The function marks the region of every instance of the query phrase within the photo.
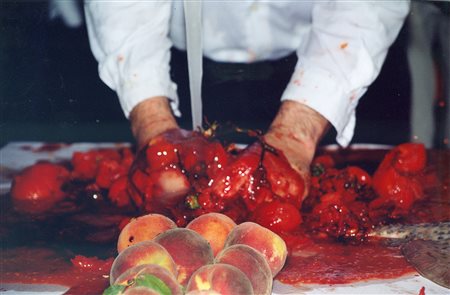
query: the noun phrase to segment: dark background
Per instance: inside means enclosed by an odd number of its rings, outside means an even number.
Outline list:
[[[34,141],[67,142],[88,141],[92,142],[113,141],[133,141],[128,123],[121,110],[115,93],[102,83],[98,76],[96,62],[90,50],[85,26],[76,29],[68,28],[59,20],[49,21],[47,2],[0,2],[0,146],[11,141]],[[379,77],[361,100],[357,110],[357,127],[353,142],[368,143],[397,144],[409,140],[409,112],[410,82],[405,52],[407,31],[405,26],[391,49]],[[333,131],[325,138],[323,143],[334,143]]]

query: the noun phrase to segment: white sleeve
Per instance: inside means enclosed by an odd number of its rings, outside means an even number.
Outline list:
[[[99,74],[104,83],[117,92],[122,109],[127,117],[133,108],[140,102],[148,98],[156,96],[164,96],[170,98],[172,108],[178,116],[178,99],[175,85],[170,78],[170,49],[172,44],[169,38],[169,25],[171,10],[171,1],[99,1],[91,0],[85,2],[85,10],[88,33],[92,51],[99,64]]]
[[[347,146],[353,137],[355,122],[355,109],[360,98],[375,79],[380,71],[390,46],[396,38],[409,11],[409,1],[336,1],[316,2],[312,14],[312,24],[310,37],[304,49],[299,49],[297,53],[299,59],[294,73],[281,99],[298,101],[314,109],[323,115],[335,128],[337,132],[337,142],[343,146]]]

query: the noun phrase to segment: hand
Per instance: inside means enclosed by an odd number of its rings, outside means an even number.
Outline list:
[[[329,123],[325,118],[314,110],[300,103],[293,101],[284,101],[279,110],[267,133],[264,137],[267,143],[282,151],[293,168],[300,173],[307,183],[307,188],[309,183],[309,177],[310,165],[314,156],[318,142],[325,133],[328,128]],[[306,189],[304,197],[306,197],[309,189]]]
[[[135,107],[133,109],[130,115],[131,129],[133,134],[137,141],[138,149],[140,149],[149,143],[150,140],[156,136],[168,130],[178,128],[179,127],[173,115],[167,97],[152,97],[140,103]]]

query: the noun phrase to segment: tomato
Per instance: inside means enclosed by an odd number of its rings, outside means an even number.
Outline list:
[[[305,182],[298,172],[293,169],[280,150],[277,154],[266,151],[263,160],[263,164],[266,174],[266,178],[274,194],[285,201],[290,203],[299,208],[300,207],[304,196],[305,188]]]
[[[272,201],[274,197],[273,193],[269,187],[258,184],[257,186],[252,193],[247,194],[243,196],[243,200],[246,206],[247,210],[252,211],[254,211],[259,204],[266,202],[270,202]]]
[[[188,173],[195,174],[202,173],[204,168],[204,151],[202,145],[198,144],[193,139],[183,143],[180,147],[179,153],[182,166]]]
[[[120,166],[121,166],[123,170],[128,172],[134,160],[134,155],[131,149],[129,148],[123,148],[119,151],[121,151],[121,155]]]
[[[371,208],[377,209],[381,207],[394,205],[394,210],[391,214],[391,217],[396,218],[406,215],[415,201],[423,197],[423,189],[419,182],[412,178],[401,175],[393,168],[392,168],[382,173],[377,173],[374,177],[374,187],[379,196],[379,197],[374,200],[370,203]]]
[[[74,178],[78,178],[86,180],[90,180],[95,178],[98,170],[98,166],[100,162],[107,159],[110,160],[120,161],[121,157],[117,150],[109,149],[96,149],[85,152],[74,152],[71,161],[73,168],[72,174]]]
[[[338,181],[337,190],[341,192],[345,201],[350,202],[354,201],[357,199],[369,199],[373,197],[371,189],[372,179],[370,175],[364,170],[358,167],[354,166],[350,166],[340,171],[336,181]]]
[[[127,171],[126,170],[124,171],[122,167],[118,161],[112,160],[102,160],[98,165],[98,171],[96,177],[96,182],[99,187],[104,188],[106,189],[110,187],[112,182],[118,178],[123,175],[126,175]]]
[[[130,180],[128,183],[128,187],[127,189],[134,203],[138,207],[142,207],[146,199],[151,199],[151,194],[152,182],[148,175],[138,169],[130,172]]]
[[[177,154],[178,150],[176,145],[166,142],[162,141],[157,144],[149,145],[146,150],[146,157],[148,166],[149,166],[147,170],[156,170],[160,169],[169,165],[178,163],[178,156]]]
[[[31,166],[25,169],[18,175],[14,178],[11,190],[11,195],[15,209],[21,211],[31,213],[41,213],[50,209],[59,201],[65,198],[65,194],[61,188],[64,183],[70,179],[70,173],[66,168],[60,165],[45,162],[41,162]]]
[[[297,229],[302,222],[302,218],[299,211],[296,207],[289,203],[281,202],[276,200],[269,203],[266,202],[259,205],[252,214],[250,219],[255,222],[277,233],[288,232]]]
[[[218,142],[212,142],[208,147],[205,152],[205,160],[207,167],[207,175],[211,178],[224,169],[228,162],[228,155],[223,146]]]
[[[390,218],[398,218],[407,214],[415,201],[423,197],[423,186],[419,180],[422,176],[426,163],[426,151],[423,144],[410,143],[406,143],[398,146],[391,150],[385,157],[375,173],[373,179],[373,186],[379,197],[370,203],[370,209],[380,211],[384,207]]]
[[[386,154],[379,166],[375,174],[382,173],[388,169],[392,167],[396,169],[399,173],[406,174],[416,174],[422,171],[425,167],[427,159],[426,154],[425,148],[423,144],[413,143],[404,143],[394,148]]]
[[[335,162],[333,158],[329,155],[320,155],[322,156],[315,157],[312,162],[311,165],[311,174],[313,177],[317,177],[323,174],[327,169],[335,167]]]
[[[392,164],[399,172],[404,173],[417,173],[424,169],[426,164],[426,152],[424,144],[412,143],[406,143],[398,146],[394,149],[395,156]]]
[[[87,152],[74,152],[71,162],[73,166],[73,174],[75,178],[86,179],[94,179],[97,171],[97,153],[94,151],[89,151]]]
[[[338,179],[340,173],[339,169],[331,168],[326,170],[324,174],[321,175],[317,183],[316,182],[316,186],[318,182],[318,187],[317,187],[320,191],[324,193],[333,192],[338,190],[336,182],[337,182],[337,177]]]
[[[130,197],[127,190],[128,184],[128,179],[125,175],[113,181],[111,185],[108,193],[108,197],[112,203],[113,203],[118,207],[125,207],[130,205]]]
[[[356,166],[348,166],[344,171],[348,180],[352,182],[352,181],[357,183],[357,184],[361,186],[365,185],[368,186],[372,184],[372,179],[370,175],[364,170]]]
[[[320,200],[321,206],[326,206],[338,204],[341,205],[343,202],[341,193],[337,192],[330,192],[332,193],[328,193],[322,196],[321,196]]]
[[[252,176],[259,166],[261,149],[260,145],[251,145],[235,158],[237,159],[230,163],[211,180],[210,185],[210,192],[215,197],[229,200],[233,200],[239,197],[240,190],[248,183]]]

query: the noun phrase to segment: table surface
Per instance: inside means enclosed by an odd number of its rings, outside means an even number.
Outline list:
[[[425,286],[425,291],[427,295],[434,294],[450,294],[450,290],[440,286],[417,274],[416,275],[404,277],[393,280],[387,280],[363,282],[355,284],[337,285],[306,285],[299,287],[284,285],[277,281],[274,284],[273,294],[381,294],[418,294],[421,288]],[[94,148],[128,146],[130,143],[76,143],[68,145],[64,144],[55,149],[40,149],[46,144],[39,142],[15,142],[5,145],[0,151],[0,193],[8,193],[12,177],[15,173],[39,160],[59,161],[69,159],[74,151],[85,151]],[[5,284],[0,282],[0,293],[9,294],[63,294],[66,290],[65,286],[41,285]],[[367,145],[359,145],[354,148],[369,148],[373,147],[384,148],[387,146]]]

